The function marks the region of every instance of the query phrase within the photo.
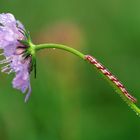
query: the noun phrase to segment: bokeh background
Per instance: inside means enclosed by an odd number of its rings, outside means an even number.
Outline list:
[[[0,140],[113,140],[129,140],[140,139],[140,119],[121,99],[109,85],[96,71],[93,67],[75,56],[66,52],[58,50],[43,50],[38,53],[37,58],[37,78],[34,79],[33,73],[31,77],[32,91],[32,96],[27,104],[24,103],[24,95],[19,91],[12,88],[11,81],[14,75],[0,74]],[[31,34],[34,43],[38,44],[48,42],[65,44],[77,49],[87,54],[91,54],[95,56],[119,78],[133,95],[140,99],[140,41],[140,0],[0,0],[0,12],[9,12],[14,14],[16,18],[22,21]]]

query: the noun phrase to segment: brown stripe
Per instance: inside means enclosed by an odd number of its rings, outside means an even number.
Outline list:
[[[94,64],[96,67],[97,68],[107,77],[109,78],[109,80],[113,82],[122,92],[127,98],[133,102],[136,102],[137,101],[134,97],[129,94],[123,85],[115,76],[111,74],[112,73],[108,71],[101,63],[91,56],[90,55],[86,55],[85,58],[87,60],[92,64]]]

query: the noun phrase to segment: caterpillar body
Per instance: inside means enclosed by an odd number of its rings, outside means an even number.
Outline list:
[[[129,94],[129,93],[121,82],[107,69],[100,63],[97,59],[90,55],[85,55],[85,59],[95,66],[95,67],[101,71],[101,73],[102,73],[112,82],[118,87],[127,98],[133,102],[136,102],[138,100]]]

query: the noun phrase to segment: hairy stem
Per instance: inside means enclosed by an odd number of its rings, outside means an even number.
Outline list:
[[[136,105],[134,102],[136,102],[136,99],[128,93],[126,89],[120,81],[110,72],[98,61],[93,57],[89,55],[85,55],[82,53],[70,47],[63,45],[59,44],[55,44],[49,43],[51,44],[46,44],[34,45],[35,49],[35,51],[38,51],[42,49],[47,49],[52,48],[64,50],[73,54],[83,59],[83,60],[87,60],[89,62],[94,65],[94,66],[101,75],[110,83],[113,88],[115,88],[115,90],[130,107],[131,108],[136,112],[136,114],[140,116],[140,110]]]

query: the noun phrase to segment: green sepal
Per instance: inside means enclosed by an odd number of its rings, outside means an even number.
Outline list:
[[[36,72],[37,74],[36,67],[36,60],[35,56],[32,56],[32,62],[34,73],[34,78],[36,78]]]
[[[29,31],[23,30],[25,36],[28,42],[31,42],[31,37]]]
[[[20,43],[26,46],[29,46],[29,42],[26,40],[18,40]]]
[[[20,32],[26,37],[27,41],[27,42],[31,42],[31,37],[29,31],[27,31],[18,27],[20,29],[19,32]]]

